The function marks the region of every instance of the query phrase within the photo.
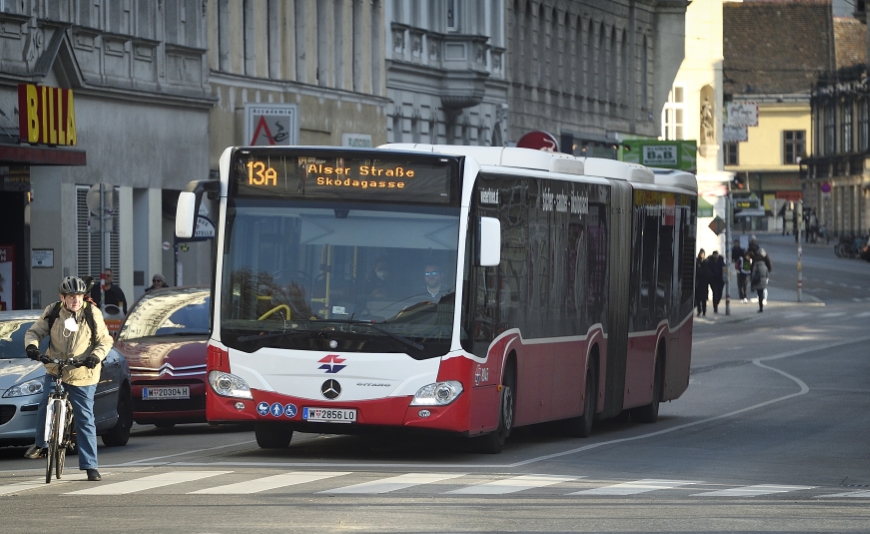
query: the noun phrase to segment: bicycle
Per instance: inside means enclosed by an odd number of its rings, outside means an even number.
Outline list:
[[[43,363],[54,363],[58,365],[58,374],[55,378],[55,387],[49,394],[46,409],[46,414],[44,434],[47,445],[46,456],[46,484],[50,483],[53,470],[57,479],[61,479],[67,450],[71,450],[76,446],[73,437],[73,411],[72,404],[68,397],[68,392],[64,389],[62,377],[64,369],[71,367],[75,368],[85,366],[83,362],[71,358],[66,360],[54,359],[43,356],[39,359]]]

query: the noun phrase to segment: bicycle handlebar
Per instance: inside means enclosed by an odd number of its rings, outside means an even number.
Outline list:
[[[52,363],[59,365],[61,368],[72,367],[76,368],[80,367],[85,366],[85,362],[71,358],[66,360],[57,358],[53,359],[44,355],[40,357],[40,361],[45,364]]]

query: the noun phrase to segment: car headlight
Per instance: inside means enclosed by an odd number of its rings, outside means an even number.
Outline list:
[[[39,394],[43,393],[43,377],[33,379],[16,385],[10,388],[3,394],[3,398],[19,397]]]
[[[455,401],[462,392],[463,388],[461,383],[457,381],[447,381],[443,382],[439,382],[427,385],[419,389],[415,395],[411,403],[412,406],[439,406],[448,405]]]
[[[214,392],[221,396],[230,397],[252,399],[252,394],[248,385],[243,379],[235,375],[220,371],[211,371],[208,376],[210,384]]]

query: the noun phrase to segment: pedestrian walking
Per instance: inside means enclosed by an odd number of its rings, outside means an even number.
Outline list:
[[[705,261],[706,255],[705,250],[701,248],[696,258],[695,271],[695,305],[698,316],[706,315],[706,308],[709,280],[709,268]]]
[[[721,300],[724,288],[725,266],[724,258],[719,255],[718,251],[714,250],[709,258],[706,260],[709,278],[709,285],[712,293],[713,313],[718,313],[718,305]]]
[[[768,283],[769,273],[767,265],[760,252],[752,255],[751,286],[752,290],[757,292],[759,306],[758,313],[763,312],[764,304],[766,300],[766,291]]]
[[[740,245],[740,239],[734,239],[731,254],[731,258],[734,263],[735,270],[737,274],[738,297],[741,302],[746,302],[746,283],[748,279],[748,270],[741,282],[741,278],[743,263],[746,252]]]

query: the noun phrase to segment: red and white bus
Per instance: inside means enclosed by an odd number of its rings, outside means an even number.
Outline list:
[[[499,452],[513,427],[558,420],[569,435],[586,437],[594,420],[629,414],[635,421],[655,422],[660,402],[678,398],[688,385],[691,352],[697,187],[693,174],[656,170],[621,162],[514,148],[416,145],[389,145],[373,149],[330,147],[232,147],[220,157],[220,181],[193,182],[179,198],[176,227],[178,237],[191,237],[202,193],[219,200],[212,323],[208,349],[207,419],[213,422],[253,422],[260,447],[288,447],[293,432],[352,433],[375,427],[430,429],[466,435],[481,452]]]

